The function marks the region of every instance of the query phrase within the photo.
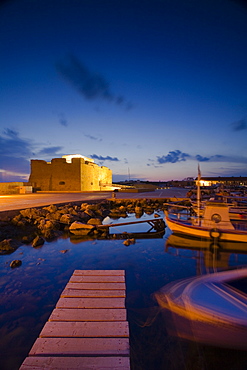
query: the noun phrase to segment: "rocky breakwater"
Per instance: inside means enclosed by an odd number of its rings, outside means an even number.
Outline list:
[[[83,203],[79,204],[68,204],[61,206],[51,205],[41,208],[33,208],[21,210],[14,216],[0,221],[0,254],[10,254],[16,250],[20,245],[25,244],[31,245],[35,248],[42,246],[45,241],[51,241],[59,237],[65,233],[69,233],[74,225],[87,225],[85,228],[89,229],[91,234],[95,236],[100,232],[95,226],[100,225],[107,216],[112,219],[125,218],[134,213],[136,218],[140,218],[144,213],[151,215],[156,212],[165,210],[166,199],[120,200],[115,199],[93,204]]]

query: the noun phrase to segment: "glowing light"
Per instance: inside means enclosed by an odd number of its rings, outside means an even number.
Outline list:
[[[94,160],[92,159],[79,154],[74,154],[70,155],[65,155],[61,157],[64,158],[65,158],[67,163],[72,163],[72,159],[75,158],[81,158],[88,162],[90,162],[94,163]]]

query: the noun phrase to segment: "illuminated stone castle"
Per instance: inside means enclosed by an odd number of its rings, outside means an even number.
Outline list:
[[[29,184],[35,189],[43,191],[90,191],[111,190],[112,182],[112,172],[109,168],[95,164],[93,159],[88,158],[78,154],[74,155],[68,155],[61,158],[53,158],[50,163],[43,160],[31,160],[31,173],[29,179]]]

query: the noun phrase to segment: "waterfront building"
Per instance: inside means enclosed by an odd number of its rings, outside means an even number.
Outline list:
[[[112,172],[109,168],[95,164],[93,159],[77,154],[75,155],[70,155],[52,159],[50,163],[43,160],[31,160],[31,171],[29,179],[29,183],[33,188],[34,190],[49,191],[93,191],[112,190]]]

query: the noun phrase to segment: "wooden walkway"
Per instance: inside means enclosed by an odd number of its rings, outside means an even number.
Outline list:
[[[75,270],[59,299],[56,306],[30,351],[28,356],[23,363],[19,370],[66,369],[73,370],[106,369],[130,369],[129,346],[129,329],[126,316],[125,301],[125,270]]]

